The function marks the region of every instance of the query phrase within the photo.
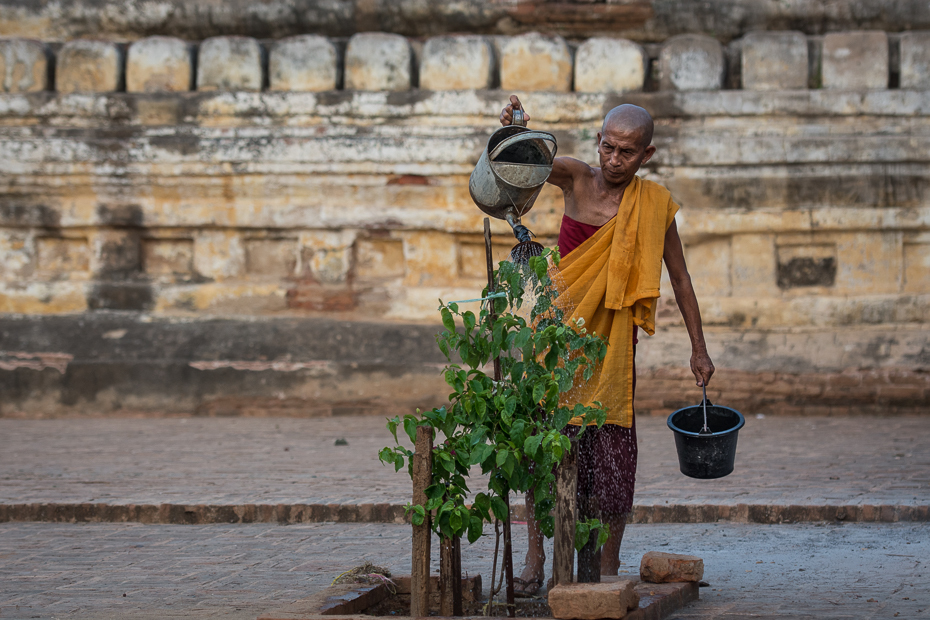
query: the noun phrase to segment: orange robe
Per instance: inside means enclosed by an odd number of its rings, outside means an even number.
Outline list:
[[[578,376],[573,390],[562,395],[564,405],[600,403],[607,408],[607,423],[630,428],[633,417],[632,387],[633,371],[633,326],[638,326],[651,336],[655,330],[655,314],[660,284],[665,235],[679,209],[667,189],[653,182],[635,177],[624,193],[616,216],[561,261],[559,269],[562,280],[560,294],[556,302],[569,320],[583,319],[586,331],[606,337],[609,344],[605,358],[589,382]],[[572,424],[580,424],[579,419],[573,419]]]

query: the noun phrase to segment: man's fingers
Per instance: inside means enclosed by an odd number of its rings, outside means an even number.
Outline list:
[[[511,95],[510,97],[510,101],[513,108],[514,109],[522,109],[522,105],[519,99],[516,95]]]

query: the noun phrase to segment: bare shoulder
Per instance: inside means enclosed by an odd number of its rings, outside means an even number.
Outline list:
[[[594,175],[594,169],[585,162],[569,157],[557,157],[553,162],[553,169],[548,181],[566,191],[572,191],[577,183],[584,183],[586,179],[591,179]]]

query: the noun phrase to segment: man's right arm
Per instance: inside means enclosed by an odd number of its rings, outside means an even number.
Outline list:
[[[552,171],[547,181],[565,191],[570,192],[577,176],[587,174],[590,170],[590,166],[584,162],[570,157],[556,157],[553,162]],[[510,95],[510,102],[503,110],[500,117],[500,121],[503,126],[509,126],[512,122],[514,110],[522,110],[524,114],[524,119],[527,123],[531,118],[516,95]]]

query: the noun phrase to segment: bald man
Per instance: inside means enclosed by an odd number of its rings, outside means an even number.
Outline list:
[[[557,243],[563,259],[563,274],[578,271],[596,262],[597,254],[616,252],[633,256],[635,263],[626,270],[640,270],[635,279],[652,278],[655,290],[639,294],[644,308],[630,308],[632,330],[615,329],[613,334],[627,341],[621,343],[609,336],[610,348],[605,363],[623,364],[623,357],[611,358],[611,354],[631,346],[634,361],[638,326],[652,334],[661,263],[664,259],[679,309],[683,316],[692,347],[690,366],[699,387],[707,384],[715,370],[706,348],[699,307],[695,296],[674,217],[678,209],[665,188],[635,176],[637,172],[657,151],[652,142],[654,123],[648,112],[639,106],[624,104],[609,111],[596,138],[599,168],[569,157],[556,157],[548,182],[562,189],[565,208]],[[608,422],[600,429],[589,429],[581,435],[578,452],[579,496],[596,497],[603,520],[610,525],[610,536],[601,553],[601,575],[617,575],[620,564],[619,553],[626,522],[632,508],[637,449],[632,402],[635,385],[635,360],[628,374],[617,373],[615,411],[608,410]],[[535,595],[545,579],[543,537],[533,518],[532,491],[526,495],[529,543],[524,572],[516,579],[518,592]],[[511,124],[514,109],[522,110],[527,122],[530,118],[515,95],[499,116],[503,126]],[[623,312],[628,302],[611,303],[609,290],[596,313],[603,326],[603,315],[610,314],[604,304]],[[568,435],[578,435],[578,427],[567,427]],[[609,326],[596,331],[606,334]],[[593,321],[585,320],[590,330]]]

